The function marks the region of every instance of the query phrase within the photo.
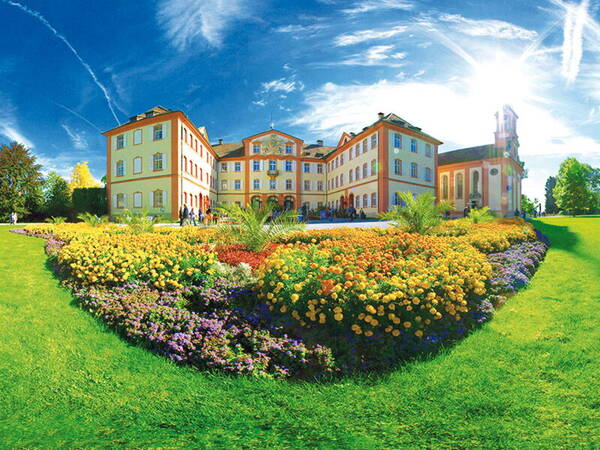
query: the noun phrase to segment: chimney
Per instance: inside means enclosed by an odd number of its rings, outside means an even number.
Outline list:
[[[317,145],[322,147],[324,143],[323,140],[318,140],[316,141]]]
[[[383,112],[379,112],[378,114],[379,120],[382,120],[384,118],[384,114]]]
[[[218,144],[221,145],[223,144],[223,139],[221,138],[219,139],[218,140]]]

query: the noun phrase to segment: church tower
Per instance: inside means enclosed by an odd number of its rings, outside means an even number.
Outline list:
[[[495,134],[495,146],[502,156],[511,158],[518,162],[519,160],[519,156],[518,152],[519,144],[516,125],[518,117],[517,115],[509,105],[504,105],[502,111],[495,112],[497,126]]]

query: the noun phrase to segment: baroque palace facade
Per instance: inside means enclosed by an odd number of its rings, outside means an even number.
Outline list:
[[[195,126],[183,112],[157,107],[131,118],[129,122],[103,133],[107,139],[107,189],[110,216],[117,215],[125,209],[136,210],[146,209],[150,214],[177,218],[179,209],[184,205],[204,211],[221,203],[231,203],[260,205],[271,201],[286,209],[306,207],[313,210],[323,207],[346,208],[351,205],[373,217],[399,203],[397,192],[407,191],[417,194],[429,191],[438,193],[438,197],[456,199],[456,211],[462,211],[460,197],[473,198],[479,206],[499,199],[501,210],[507,214],[519,199],[505,197],[503,190],[499,197],[485,184],[492,178],[486,171],[499,168],[503,182],[508,182],[507,168],[519,169],[509,160],[517,158],[518,140],[507,130],[497,133],[496,143],[513,144],[513,153],[477,160],[445,161],[443,168],[438,169],[438,148],[442,143],[396,115],[379,113],[376,121],[358,133],[343,133],[335,147],[324,146],[322,140],[310,145],[291,135],[272,129],[244,138],[240,142],[211,144],[205,128]],[[459,195],[459,172],[474,179],[473,170],[478,171],[481,183],[463,181],[463,194]],[[512,182],[520,195],[520,178],[512,176]],[[482,195],[471,197],[469,188]]]

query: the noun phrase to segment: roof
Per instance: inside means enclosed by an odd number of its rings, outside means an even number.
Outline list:
[[[492,144],[484,145],[460,149],[459,149],[438,154],[438,166],[453,164],[484,159],[494,158],[502,155],[499,149],[498,149]]]
[[[244,148],[243,143],[239,142],[232,143],[212,144],[213,149],[219,158],[226,157],[240,157],[244,155]]]
[[[310,157],[324,158],[330,153],[336,149],[336,147],[327,146],[323,146],[318,144],[308,144],[303,146],[302,152],[301,156]]]

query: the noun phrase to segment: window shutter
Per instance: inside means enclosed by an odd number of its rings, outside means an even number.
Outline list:
[[[127,133],[124,133],[123,135],[123,139],[124,147],[128,146],[127,145]]]
[[[155,192],[151,191],[149,193],[149,208],[155,207],[154,206],[154,193]]]
[[[167,191],[163,191],[162,193],[163,199],[163,207],[166,207],[167,205]]]
[[[117,207],[117,196],[116,194],[112,194],[112,207],[115,208]]]
[[[117,168],[117,164],[115,161],[114,166],[114,176],[117,176],[118,173]]]
[[[169,122],[166,122],[162,124],[163,135],[163,139],[164,139],[168,138],[169,134]]]
[[[123,173],[125,176],[127,172],[126,167],[126,161],[123,161]]]
[[[153,171],[154,166],[153,165],[154,155],[151,155],[149,158],[149,170],[152,171]]]
[[[154,136],[153,133],[153,126],[149,126],[148,128],[149,134],[149,140],[152,141]]]
[[[167,159],[165,154],[163,153],[161,153],[160,158],[161,158],[163,170],[166,170],[167,168]]]
[[[114,136],[110,139],[112,140],[111,149],[116,149],[116,146],[117,140],[116,136]]]

